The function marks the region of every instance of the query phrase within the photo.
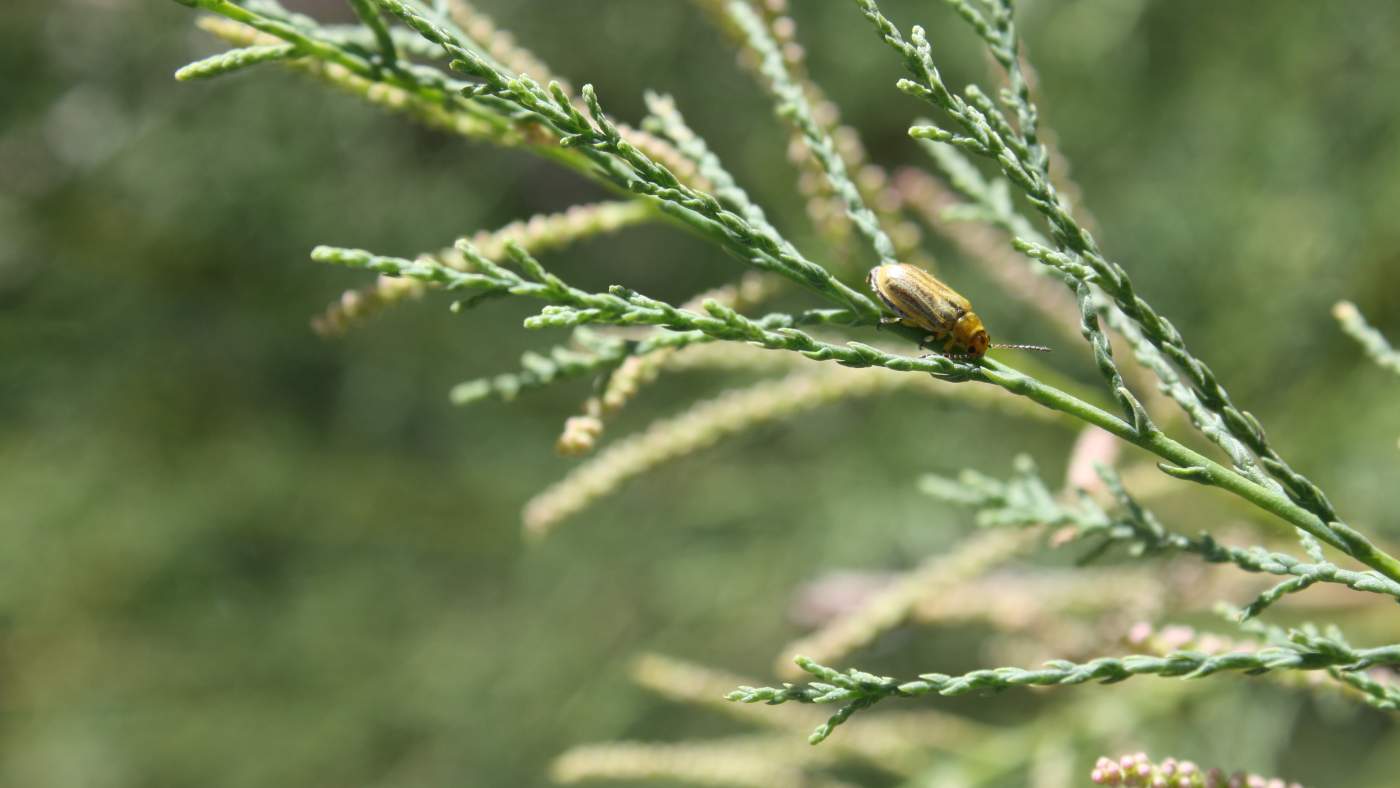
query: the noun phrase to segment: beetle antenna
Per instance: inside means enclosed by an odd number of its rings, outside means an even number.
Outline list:
[[[1025,350],[1041,352],[1051,352],[1051,348],[1044,346],[1028,344],[1007,344],[995,343],[990,346],[994,348]]]
[[[944,358],[955,361],[973,361],[979,357],[969,353],[950,353],[934,352],[932,353],[926,353],[920,356],[921,359],[935,357]]]

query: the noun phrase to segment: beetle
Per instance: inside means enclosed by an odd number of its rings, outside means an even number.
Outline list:
[[[991,347],[1049,352],[1049,348],[1036,345],[1006,344],[992,344],[987,330],[967,299],[927,271],[909,264],[896,262],[882,264],[870,270],[868,280],[870,287],[878,297],[897,317],[884,317],[881,323],[899,323],[929,332],[924,341],[944,340],[943,355],[948,355],[957,346],[966,352],[949,356],[980,359]]]

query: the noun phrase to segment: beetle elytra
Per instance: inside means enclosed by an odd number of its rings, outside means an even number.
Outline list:
[[[944,356],[961,347],[965,352],[951,357],[981,358],[990,347],[1048,352],[1049,348],[1036,345],[1008,344],[992,344],[988,333],[967,299],[923,269],[904,263],[887,263],[875,267],[870,272],[868,281],[872,290],[897,317],[885,318],[883,322],[897,322],[930,333],[924,341],[943,340]]]

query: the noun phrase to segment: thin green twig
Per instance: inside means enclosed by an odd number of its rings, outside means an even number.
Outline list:
[[[777,112],[792,122],[821,166],[833,191],[840,197],[852,222],[867,238],[882,262],[893,262],[897,256],[894,245],[875,214],[866,204],[857,186],[851,179],[831,137],[818,123],[801,86],[788,72],[782,56],[765,23],[745,0],[736,0],[728,5],[729,16],[745,34],[750,45],[760,57],[760,73],[768,80],[770,88],[778,100]]]
[[[293,45],[260,45],[233,49],[200,60],[182,67],[175,72],[175,79],[183,81],[212,78],[234,72],[261,63],[288,59],[297,55],[297,47]]]
[[[1117,511],[1109,512],[1086,494],[1067,502],[1054,495],[1038,474],[1030,457],[1017,457],[1015,472],[1006,482],[966,470],[957,480],[928,474],[920,480],[920,489],[938,499],[975,508],[980,527],[1020,527],[1043,524],[1072,528],[1076,541],[1102,540],[1088,555],[1093,558],[1114,545],[1125,545],[1133,555],[1148,556],[1177,552],[1192,554],[1209,563],[1230,563],[1245,571],[1288,577],[1287,581],[1264,592],[1243,611],[1242,618],[1252,617],[1282,596],[1319,582],[1340,584],[1354,590],[1387,595],[1400,601],[1400,583],[1372,571],[1349,571],[1327,562],[1306,562],[1287,554],[1256,547],[1240,548],[1223,545],[1206,532],[1194,538],[1166,530],[1154,514],[1129,495],[1117,474],[1101,466],[1098,473],[1119,504]]]
[[[375,39],[385,63],[389,65],[395,64],[399,60],[395,41],[378,10],[373,4],[372,0],[348,0],[349,4],[366,28],[370,30]]]
[[[727,696],[730,701],[776,705],[787,702],[841,704],[841,708],[808,738],[813,745],[819,743],[856,712],[889,697],[916,697],[928,694],[953,696],[982,691],[999,691],[1022,686],[1066,686],[1091,682],[1114,683],[1142,675],[1195,679],[1223,672],[1241,672],[1253,675],[1275,670],[1324,670],[1332,667],[1351,674],[1378,665],[1400,665],[1400,644],[1360,650],[1334,639],[1294,630],[1290,644],[1213,655],[1192,651],[1175,651],[1162,656],[1136,655],[1100,658],[1081,663],[1059,660],[1048,661],[1040,670],[1009,667],[979,670],[960,675],[933,673],[921,674],[917,680],[903,682],[854,669],[842,672],[800,656],[794,661],[818,680],[800,685],[786,684],[781,687],[740,687]]]

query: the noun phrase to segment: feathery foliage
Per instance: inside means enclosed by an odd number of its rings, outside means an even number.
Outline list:
[[[841,658],[909,620],[921,600],[1037,551],[1041,528],[1057,532],[1056,542],[1092,543],[1086,561],[1119,549],[1131,559],[1179,554],[1285,579],[1256,596],[1238,616],[1250,620],[1283,598],[1320,584],[1400,599],[1400,561],[1344,521],[1320,486],[1287,463],[1256,418],[1238,405],[1214,370],[1152,305],[1079,217],[1042,125],[1010,0],[946,0],[1001,71],[1002,89],[948,88],[925,29],[901,30],[873,0],[852,3],[909,73],[895,87],[936,111],[938,120],[915,120],[908,131],[931,155],[942,177],[923,172],[905,180],[947,205],[927,216],[934,229],[951,220],[975,229],[943,228],[953,244],[997,261],[1009,291],[1068,329],[1068,307],[1105,388],[1088,393],[1034,362],[918,353],[923,333],[900,324],[876,334],[889,316],[830,249],[804,250],[779,229],[668,96],[649,94],[641,132],[611,117],[591,83],[574,91],[467,6],[456,10],[476,24],[457,22],[447,4],[396,0],[350,0],[359,28],[323,24],[268,1],[179,0],[228,20],[207,25],[237,47],[184,67],[178,79],[203,79],[272,63],[286,64],[443,129],[538,155],[600,184],[617,199],[456,242],[455,249],[409,258],[323,244],[312,251],[312,260],[379,274],[377,283],[346,296],[317,322],[329,334],[382,306],[443,290],[457,312],[501,299],[529,298],[545,303],[525,329],[571,329],[572,341],[523,357],[520,371],[467,381],[450,393],[462,405],[493,395],[507,399],[572,378],[593,379],[600,391],[567,426],[560,449],[583,454],[601,437],[602,419],[675,358],[716,345],[739,356],[753,346],[784,357],[765,366],[786,376],[706,402],[600,454],[526,507],[526,531],[536,537],[627,479],[763,422],[890,387],[891,375],[941,386],[967,382],[973,397],[1015,396],[1038,413],[1094,427],[1154,455],[1166,476],[1226,491],[1270,523],[1299,533],[1307,559],[1262,546],[1229,547],[1204,530],[1193,538],[1175,532],[1129,492],[1122,476],[1103,462],[1097,487],[1052,492],[1026,457],[1004,483],[968,470],[955,480],[929,474],[920,486],[936,499],[974,508],[978,527],[1022,530],[979,535],[945,556],[936,556],[791,648],[809,683],[736,689],[730,701],[837,704],[840,709],[811,735],[813,744],[882,699],[1123,680],[1138,675],[1197,678],[1223,673],[1322,671],[1358,690],[1377,708],[1394,709],[1394,689],[1366,671],[1400,664],[1400,645],[1353,648],[1339,634],[1301,627],[1254,649],[1050,661],[1040,670],[1008,667],[898,681],[857,669],[838,671],[811,659]],[[903,217],[870,182],[887,182],[882,170],[868,176],[861,146],[839,144],[840,127],[819,112],[826,98],[804,72],[781,4],[697,1],[756,59],[754,71],[830,196],[870,247],[869,263],[911,259]],[[660,218],[807,302],[758,316],[744,314],[770,293],[743,299],[739,287],[676,305],[618,284],[597,292],[571,285],[536,258],[537,253]],[[637,778],[659,773],[696,777],[693,760],[736,759],[730,783],[798,782],[802,774],[762,757],[770,741],[728,742],[699,753],[614,747],[560,762],[561,780],[584,774]],[[1351,309],[1338,306],[1338,319],[1380,365],[1398,369],[1395,352]],[[1193,431],[1173,421],[1146,389],[1154,386],[1183,412]],[[1325,557],[1325,546],[1367,567],[1349,570]],[[1041,300],[1044,281],[1059,282],[1069,295]],[[858,372],[830,374],[807,361],[833,361]],[[1141,368],[1126,368],[1114,350],[1116,336]],[[1194,447],[1202,436],[1225,456],[1216,460]],[[1027,265],[1010,270],[1004,256],[1014,249]],[[657,772],[635,765],[653,761],[671,764]]]

